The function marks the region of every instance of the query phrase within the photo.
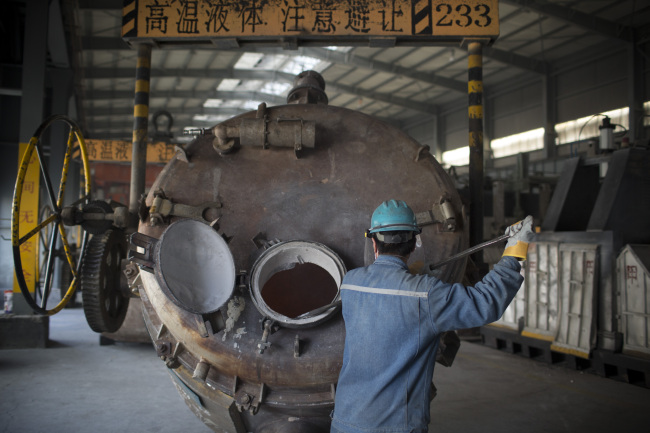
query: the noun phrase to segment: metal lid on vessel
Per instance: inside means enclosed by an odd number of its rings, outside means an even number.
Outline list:
[[[235,285],[236,275],[233,256],[227,244],[221,235],[211,227],[199,221],[188,219],[172,223],[161,236],[156,251],[156,278],[163,291],[174,304],[195,314],[206,314],[216,311],[224,305],[232,295]]]

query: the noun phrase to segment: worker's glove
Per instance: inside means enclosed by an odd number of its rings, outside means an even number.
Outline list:
[[[523,220],[510,226],[506,229],[505,234],[510,235],[504,251],[503,256],[511,256],[521,260],[526,259],[528,247],[528,243],[533,241],[534,237],[533,226],[533,217],[529,215]]]

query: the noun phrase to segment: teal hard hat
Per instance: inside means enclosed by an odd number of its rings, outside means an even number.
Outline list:
[[[403,200],[388,200],[380,204],[373,213],[371,219],[371,228],[366,232],[369,234],[391,231],[408,231],[420,233],[421,229],[418,227],[415,215],[411,208]]]

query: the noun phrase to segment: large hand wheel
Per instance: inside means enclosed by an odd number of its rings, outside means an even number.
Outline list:
[[[12,212],[12,246],[16,278],[21,291],[30,307],[39,314],[52,315],[61,310],[73,296],[78,283],[77,275],[88,235],[85,231],[82,237],[80,254],[75,258],[71,250],[68,234],[61,218],[61,213],[64,206],[77,206],[87,203],[90,199],[91,188],[89,163],[85,143],[79,127],[70,119],[62,115],[54,115],[45,120],[37,129],[27,146],[19,168],[14,193]],[[40,165],[41,184],[44,188],[45,200],[49,202],[51,214],[38,221],[36,226],[21,237],[21,207],[24,185],[28,167],[34,151],[36,151]],[[58,193],[55,193],[43,155],[40,140],[42,133],[55,121],[62,121],[70,127]],[[22,266],[21,249],[32,237],[41,232],[48,235],[48,250],[39,304],[36,294],[30,293]],[[47,303],[51,290],[55,250],[60,235],[65,257],[64,266],[68,266],[73,276],[72,280],[65,294],[56,306],[48,310]],[[83,168],[84,185],[82,197],[69,205],[64,204],[67,177],[73,152],[78,146]]]

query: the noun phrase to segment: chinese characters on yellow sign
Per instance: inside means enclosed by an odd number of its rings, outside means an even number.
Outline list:
[[[19,222],[19,237],[22,237],[29,233],[38,224],[39,200],[40,165],[38,159],[37,153],[33,152],[25,175],[20,206],[20,211],[18,216]],[[39,232],[19,246],[23,273],[28,290],[32,293],[34,293],[38,272],[38,261]],[[19,148],[19,166],[27,147],[28,143],[20,143]],[[19,283],[14,276],[13,293],[20,293]]]
[[[132,143],[128,141],[114,140],[86,139],[85,142],[89,160],[97,162],[131,162],[132,156]],[[175,149],[173,144],[160,142],[149,143],[147,149],[147,162],[165,164],[175,155]]]
[[[127,40],[146,38],[161,41],[183,38],[191,38],[197,42],[221,37],[243,39],[281,37],[293,37],[306,41],[316,41],[345,44],[355,38],[394,37],[402,42],[445,41],[474,37],[495,39],[499,35],[498,0],[256,0],[128,0],[124,3],[122,36]]]

